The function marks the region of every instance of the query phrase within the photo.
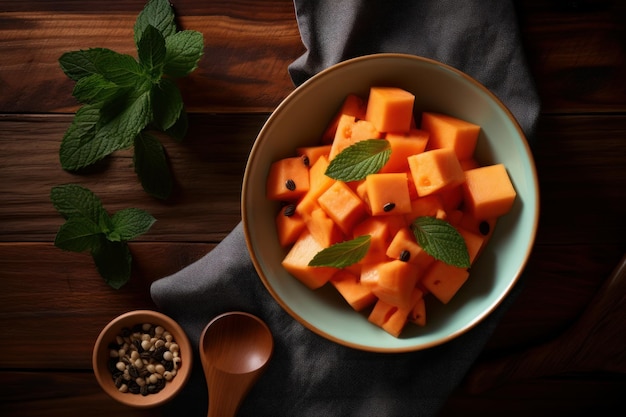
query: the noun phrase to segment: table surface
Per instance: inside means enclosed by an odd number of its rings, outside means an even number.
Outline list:
[[[176,179],[176,194],[166,203],[150,198],[136,181],[130,151],[116,152],[101,168],[80,176],[61,169],[58,157],[59,144],[78,106],[71,95],[73,84],[60,70],[57,59],[65,52],[92,47],[104,47],[134,55],[133,22],[144,0],[74,1],[0,0],[0,282],[0,413],[5,416],[67,415],[116,416],[158,415],[160,410],[136,411],[114,403],[99,389],[91,369],[91,347],[101,328],[113,317],[130,309],[155,308],[148,291],[152,281],[175,272],[203,256],[225,237],[240,220],[240,187],[248,153],[267,116],[294,89],[286,67],[303,52],[291,0],[174,1],[180,25],[204,33],[206,49],[198,70],[180,83],[190,116],[190,131],[184,144],[164,141]],[[532,415],[570,416],[617,407],[626,408],[626,340],[622,337],[626,313],[624,270],[619,268],[626,248],[626,81],[626,8],[621,1],[545,1],[521,0],[516,2],[528,61],[543,102],[534,149],[541,190],[541,217],[536,244],[528,264],[524,290],[501,322],[462,386],[453,393],[441,415],[523,416]],[[52,245],[62,219],[49,202],[50,188],[65,183],[83,184],[97,194],[110,212],[133,206],[149,211],[158,221],[147,234],[130,243],[134,264],[131,282],[118,291],[107,286],[97,273],[89,255],[64,252]]]

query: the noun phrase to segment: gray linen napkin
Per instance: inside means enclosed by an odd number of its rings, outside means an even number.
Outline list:
[[[270,416],[432,416],[437,414],[454,388],[458,386],[518,291],[519,286],[492,315],[466,334],[441,346],[414,353],[382,354],[358,351],[329,342],[303,327],[282,310],[265,289],[254,269],[245,245],[242,226],[240,223],[214,250],[176,274],[158,280],[152,285],[151,295],[158,307],[182,324],[196,348],[202,328],[216,315],[231,310],[243,310],[257,315],[268,323],[275,338],[275,352],[269,367],[242,405],[238,415],[259,417]],[[433,58],[460,69],[482,82],[511,109],[528,137],[532,138],[539,111],[539,101],[525,62],[512,1],[460,0],[341,0],[294,0],[297,21],[306,52],[289,66],[289,72],[296,86],[323,69],[348,58],[379,52],[401,52]],[[190,381],[182,394],[166,407],[165,414],[195,416],[207,415],[207,395],[199,358],[196,354],[196,365]]]

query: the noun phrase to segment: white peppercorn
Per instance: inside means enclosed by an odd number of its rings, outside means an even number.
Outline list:
[[[169,332],[161,326],[155,326],[147,322],[130,328],[125,328],[121,332],[109,346],[109,365],[115,385],[120,392],[125,392],[144,395],[156,393],[163,389],[167,381],[171,381],[176,375],[182,361],[180,354],[180,347]]]

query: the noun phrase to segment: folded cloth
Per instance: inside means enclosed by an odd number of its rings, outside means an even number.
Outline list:
[[[413,353],[385,354],[360,351],[338,345],[315,334],[298,323],[273,300],[256,273],[245,244],[242,225],[240,223],[219,245],[201,259],[175,274],[155,281],[150,290],[157,307],[180,323],[197,349],[201,331],[212,318],[226,311],[241,310],[257,315],[268,323],[275,340],[274,355],[267,370],[242,404],[238,415],[260,417],[305,416],[433,416],[439,412],[450,394],[460,383],[520,288],[515,290],[494,313],[470,331],[452,341],[430,349]],[[401,52],[433,58],[462,70],[485,84],[511,109],[528,137],[532,137],[539,110],[539,101],[525,63],[512,1],[456,0],[426,0],[404,1],[382,0],[294,0],[297,21],[306,52],[289,66],[289,72],[296,86],[315,74],[336,63],[352,57],[379,52]],[[190,417],[206,415],[208,398],[199,358],[196,351],[194,371],[183,393],[164,409],[166,415],[186,415]]]

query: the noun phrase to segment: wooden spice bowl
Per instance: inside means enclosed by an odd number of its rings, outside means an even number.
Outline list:
[[[171,318],[159,312],[148,310],[136,310],[127,312],[117,317],[107,324],[100,333],[95,343],[92,356],[92,364],[96,379],[104,391],[115,400],[126,405],[137,408],[145,408],[154,407],[165,403],[172,399],[184,386],[188,380],[192,369],[193,352],[191,344],[183,329]],[[160,332],[161,328],[170,334],[172,342],[168,344],[180,359],[174,376],[168,373],[167,378],[163,375],[174,365],[169,363],[163,362],[165,370],[159,366],[159,372],[149,372],[143,380],[153,373],[160,373],[154,376],[158,381],[154,384],[146,383],[146,388],[151,385],[151,393],[135,393],[119,389],[115,382],[112,369],[118,361],[127,365],[126,373],[135,361],[124,355],[128,361],[111,355],[112,350],[119,352],[120,348],[116,339],[123,334],[135,333],[135,336],[144,334],[156,333],[144,346],[148,348],[144,351],[143,364],[140,364],[129,372],[135,375],[143,368],[147,368],[147,363],[152,363],[155,368],[160,363],[156,360],[155,341],[160,339],[166,341],[165,336]],[[136,357],[143,348],[129,348],[125,351],[137,351]],[[127,388],[134,384],[123,378],[119,381],[124,382]],[[142,330],[143,324],[152,325],[152,330]],[[127,336],[125,343],[131,339]],[[134,375],[129,379],[136,380]],[[148,357],[152,351],[152,358]],[[159,346],[165,343],[158,342]],[[175,343],[176,347],[170,344]],[[118,370],[123,373],[122,369]]]

